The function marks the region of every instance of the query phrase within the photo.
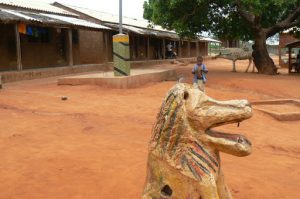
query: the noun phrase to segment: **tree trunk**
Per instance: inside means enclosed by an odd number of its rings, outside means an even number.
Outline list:
[[[253,60],[255,65],[258,70],[258,73],[262,74],[266,74],[273,75],[277,74],[277,69],[272,59],[271,59],[267,50],[266,41],[266,33],[262,30],[255,33],[255,42],[253,46],[252,45],[253,51],[252,55],[254,60]]]

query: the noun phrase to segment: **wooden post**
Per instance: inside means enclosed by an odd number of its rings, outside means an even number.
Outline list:
[[[72,30],[70,27],[68,30],[68,62],[69,66],[73,66],[73,53],[72,38]]]
[[[148,35],[147,40],[147,59],[150,60],[150,38]]]
[[[289,56],[288,61],[289,73],[291,73],[291,49],[289,46],[288,50]]]
[[[179,40],[178,49],[178,55],[180,59],[182,56],[182,46],[181,42],[183,41]]]
[[[129,49],[129,56],[131,61],[133,61],[133,47],[132,49],[133,45],[132,46],[133,42],[133,38],[132,35],[128,33],[130,42]]]
[[[196,57],[200,55],[199,50],[199,42],[197,40],[196,45]]]
[[[166,50],[165,39],[163,39],[162,54],[163,52],[163,59],[165,59],[165,54]]]
[[[279,45],[278,50],[279,60],[279,64],[280,66],[282,62],[281,57],[281,47]]]
[[[191,57],[191,48],[190,41],[188,41],[188,57]]]
[[[103,45],[103,51],[102,52],[104,56],[104,62],[107,62],[108,58],[107,54],[106,39],[106,31],[103,31],[102,37]]]
[[[22,70],[22,65],[21,50],[20,35],[19,33],[18,24],[15,24],[15,29],[16,45],[17,61],[17,70]]]
[[[135,59],[136,61],[137,53],[136,49],[137,51],[136,46],[137,48],[136,43],[136,38],[133,33],[132,37],[132,41],[130,45],[134,48],[131,49],[133,49],[132,58],[133,62]]]

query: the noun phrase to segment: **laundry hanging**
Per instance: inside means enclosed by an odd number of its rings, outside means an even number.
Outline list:
[[[19,33],[26,34],[26,24],[22,23],[19,23],[18,25],[18,29]]]

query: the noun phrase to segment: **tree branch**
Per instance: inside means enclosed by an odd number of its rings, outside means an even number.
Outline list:
[[[266,29],[267,38],[276,34],[276,33],[281,31],[295,26],[300,25],[300,6],[298,6],[286,19],[278,23],[271,27]]]
[[[240,15],[250,24],[253,26],[255,23],[255,16],[254,14],[243,9],[243,8],[242,4],[240,0],[236,0],[237,10]]]

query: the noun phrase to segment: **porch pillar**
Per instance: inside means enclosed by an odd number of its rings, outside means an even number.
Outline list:
[[[165,54],[166,50],[165,39],[163,39],[162,54],[163,52],[163,59],[165,59]]]
[[[188,41],[188,57],[191,57],[191,48],[190,41]]]
[[[138,42],[136,41],[136,37],[133,33],[133,38],[131,44],[129,45],[132,45],[133,49],[133,61],[137,60],[138,54],[138,44],[137,46]]]
[[[70,27],[68,30],[68,46],[67,50],[68,58],[68,62],[69,66],[73,66],[73,53],[72,38],[72,30]]]
[[[107,62],[108,58],[107,53],[106,38],[106,31],[103,31],[102,38],[103,44],[103,48],[102,52],[104,56],[104,62]]]
[[[150,38],[148,35],[147,40],[147,59],[150,60]]]
[[[197,40],[196,45],[196,57],[200,55],[199,48],[199,42]]]
[[[17,70],[21,70],[23,69],[22,66],[21,51],[20,36],[19,31],[18,24],[15,24],[15,29],[16,45],[17,61]]]
[[[182,42],[183,41],[179,40],[178,49],[178,57],[181,58],[182,56]]]
[[[289,56],[288,61],[289,73],[291,73],[291,67],[292,69],[291,64],[291,49],[289,46],[288,50]]]

